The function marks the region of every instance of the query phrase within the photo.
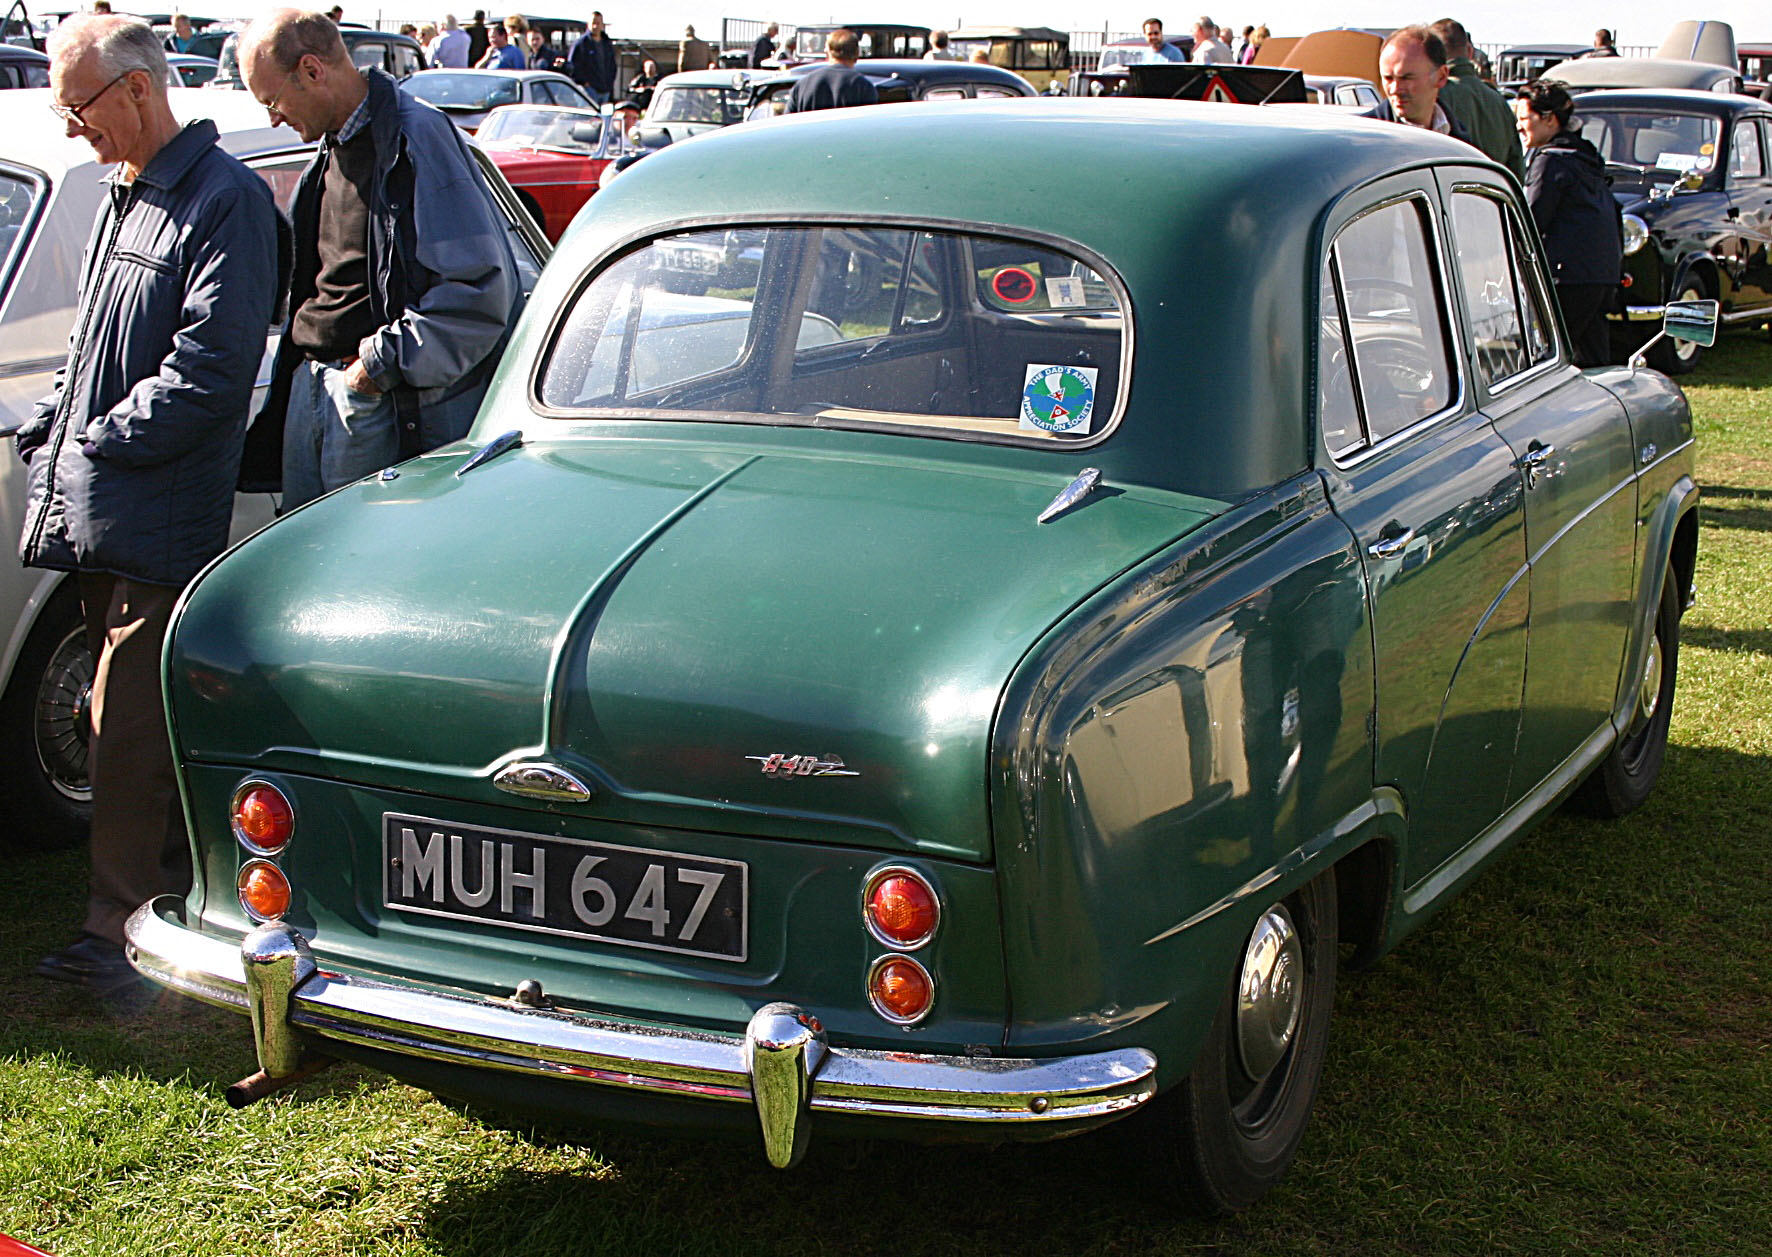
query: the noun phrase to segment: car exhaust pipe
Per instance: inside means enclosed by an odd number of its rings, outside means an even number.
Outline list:
[[[224,1096],[229,1106],[237,1110],[300,1082],[337,1063],[333,1057],[317,1056],[304,1061],[294,1072],[275,1077],[268,1074],[262,1069],[227,1087]]]

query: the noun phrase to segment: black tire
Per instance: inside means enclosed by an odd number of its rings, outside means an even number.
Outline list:
[[[542,209],[535,197],[525,189],[513,187],[513,191],[532,219],[537,231],[546,234],[547,225]]]
[[[1641,699],[1634,710],[1633,724],[1578,788],[1571,801],[1581,812],[1608,820],[1623,817],[1643,804],[1652,793],[1664,761],[1676,685],[1679,625],[1681,609],[1676,582],[1671,573],[1663,587],[1654,630],[1654,638],[1645,667],[1645,683],[1642,693],[1652,697],[1647,706]]]
[[[1191,1074],[1156,1103],[1153,1133],[1166,1147],[1177,1182],[1192,1209],[1211,1216],[1228,1215],[1250,1206],[1284,1176],[1302,1140],[1317,1091],[1326,1054],[1335,983],[1338,924],[1335,876],[1331,869],[1277,905],[1290,916],[1301,945],[1302,971],[1297,1025],[1283,1053],[1259,1082],[1246,1071],[1237,1040],[1237,1004],[1242,955]]]
[[[1648,365],[1670,376],[1687,374],[1695,369],[1703,353],[1703,348],[1691,342],[1682,341],[1667,335],[1650,348],[1647,355]],[[1681,282],[1680,291],[1671,299],[1684,301],[1709,299],[1710,294],[1700,280],[1689,277]]]
[[[64,582],[45,607],[16,662],[9,685],[0,701],[0,755],[6,765],[0,802],[9,820],[7,829],[11,843],[34,849],[58,849],[84,841],[90,821],[90,786],[85,774],[90,732],[87,708],[95,663],[87,645],[80,603],[72,582]]]

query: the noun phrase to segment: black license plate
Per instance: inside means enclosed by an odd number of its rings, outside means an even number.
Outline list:
[[[384,904],[392,909],[740,962],[747,958],[748,866],[742,862],[466,825],[390,813],[384,815]]]

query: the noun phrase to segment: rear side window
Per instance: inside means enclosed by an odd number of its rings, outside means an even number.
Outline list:
[[[1477,373],[1487,385],[1495,386],[1555,356],[1535,287],[1529,282],[1521,238],[1503,204],[1492,197],[1474,192],[1458,192],[1452,197],[1453,223],[1458,245],[1456,260],[1472,341],[1473,359]]]
[[[977,235],[898,228],[823,226],[746,228],[665,236],[627,255],[596,275],[570,304],[540,372],[536,391],[542,407],[566,414],[650,414],[706,420],[792,422],[830,426],[886,426],[934,434],[1044,443],[1080,441],[1106,432],[1122,390],[1125,324],[1119,288],[1087,262],[1042,244]]]
[[[1336,419],[1328,408],[1345,387],[1355,398],[1358,425],[1343,438],[1342,451],[1381,441],[1449,407],[1457,393],[1426,200],[1411,198],[1366,213],[1343,229],[1331,248],[1324,290],[1333,290],[1335,304],[1321,303],[1318,386],[1320,421],[1329,440],[1332,424],[1346,427],[1345,418]],[[1336,376],[1346,372],[1345,386]]]

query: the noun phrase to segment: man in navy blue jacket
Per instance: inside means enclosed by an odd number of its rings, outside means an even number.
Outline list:
[[[250,396],[283,276],[267,260],[288,257],[267,185],[217,146],[218,129],[207,120],[180,126],[169,107],[164,49],[146,22],[122,15],[76,18],[58,28],[51,45],[51,104],[71,135],[86,139],[102,163],[117,163],[87,249],[68,360],[15,439],[29,467],[28,502],[19,552],[27,565],[75,572],[96,665],[90,698],[91,884],[83,937],[40,962],[38,974],[105,992],[132,980],[122,949],[124,920],[144,900],[190,887],[189,846],[177,791],[160,685],[161,642],[183,584],[226,547]]]
[[[592,11],[589,30],[575,43],[569,54],[567,72],[599,104],[609,103],[613,92],[618,68],[617,52],[612,41],[606,32],[603,16],[600,11]]]

